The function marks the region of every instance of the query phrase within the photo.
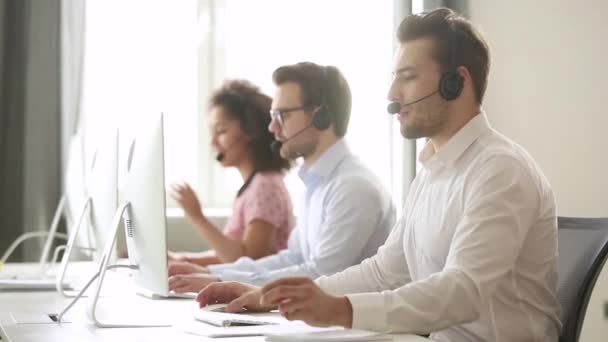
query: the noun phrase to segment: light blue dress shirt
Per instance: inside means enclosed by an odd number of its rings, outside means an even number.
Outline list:
[[[302,203],[304,207],[290,236],[287,249],[270,256],[256,260],[244,256],[233,263],[209,266],[209,273],[219,275],[224,280],[238,281],[257,285],[263,285],[277,279],[292,276],[306,276],[314,279],[322,275],[330,275],[343,270],[376,254],[377,248],[384,243],[395,221],[395,209],[390,197],[378,179],[357,157],[352,154],[344,141],[339,140],[321,155],[319,159],[309,168],[302,167],[298,174],[306,186],[305,199]]]

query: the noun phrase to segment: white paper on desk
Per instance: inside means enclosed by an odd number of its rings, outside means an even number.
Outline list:
[[[269,335],[285,335],[291,333],[306,333],[336,330],[342,328],[332,327],[328,328],[312,327],[302,322],[292,322],[283,324],[271,325],[246,326],[226,327],[217,327],[201,322],[194,320],[190,322],[182,324],[175,324],[174,328],[183,332],[196,335],[215,338],[224,337],[266,336]]]
[[[337,330],[322,331],[299,333],[290,333],[273,335],[269,335],[265,338],[267,342],[281,342],[302,341],[325,342],[351,341],[355,342],[378,341],[387,341],[392,340],[391,336],[381,333],[362,330],[341,329]]]

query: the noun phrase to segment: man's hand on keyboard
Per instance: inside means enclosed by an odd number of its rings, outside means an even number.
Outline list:
[[[196,300],[202,308],[207,305],[222,303],[228,304],[225,311],[231,313],[241,312],[243,308],[251,312],[259,312],[270,311],[276,308],[276,306],[264,306],[260,304],[261,293],[259,288],[255,286],[236,282],[222,282],[210,284],[199,293]]]
[[[264,305],[278,305],[280,313],[286,318],[291,321],[296,320],[301,320],[310,325],[317,326],[342,326],[348,328],[352,328],[352,307],[347,297],[343,296],[334,296],[323,292],[313,280],[305,277],[292,277],[277,280],[265,286],[260,290],[262,295],[260,302]]]
[[[207,274],[208,272],[207,268],[187,261],[169,261],[168,266],[168,272],[169,276],[172,276],[180,274],[187,274],[198,273]]]
[[[191,274],[181,274],[170,276],[168,281],[169,285],[169,289],[177,293],[192,292],[199,292],[204,288],[211,283],[219,281],[219,279],[217,276],[206,274],[200,274],[195,273]]]

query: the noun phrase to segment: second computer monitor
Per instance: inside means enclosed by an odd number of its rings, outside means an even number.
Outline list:
[[[138,267],[133,274],[135,284],[139,293],[150,297],[159,296],[164,297],[168,295],[168,287],[166,223],[165,183],[164,174],[164,150],[163,115],[159,114],[150,117],[150,121],[143,125],[138,135],[131,146],[128,157],[127,170],[124,186],[121,190],[121,202],[129,204],[123,216],[126,236],[127,247],[130,263]]]
[[[98,261],[102,253],[104,243],[112,226],[112,219],[117,208],[118,204],[118,194],[117,189],[118,185],[118,133],[116,129],[111,129],[107,133],[101,140],[100,147],[95,152],[90,167],[86,169],[85,175],[86,179],[88,192],[91,203],[89,219],[89,227],[84,232],[94,250],[93,259]]]
[[[83,136],[79,134],[75,134],[71,139],[68,159],[64,178],[65,212],[66,221],[69,235],[74,225],[74,223],[78,220],[78,216],[82,214],[87,197],[85,181],[85,173],[83,143]],[[92,247],[88,235],[82,234],[77,239],[77,245],[84,247]]]

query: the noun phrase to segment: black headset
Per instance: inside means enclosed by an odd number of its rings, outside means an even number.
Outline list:
[[[331,117],[330,110],[328,102],[328,95],[330,87],[329,81],[330,83],[329,72],[328,67],[321,66],[323,77],[321,89],[321,100],[318,109],[313,116],[312,125],[319,130],[324,130],[328,128],[331,124]]]
[[[455,37],[450,37],[450,48],[451,60],[449,70],[443,73],[440,79],[439,88],[439,92],[442,98],[448,101],[456,99],[461,93],[463,89],[464,81],[463,77],[458,74],[456,60],[456,48],[454,40],[455,40]]]

